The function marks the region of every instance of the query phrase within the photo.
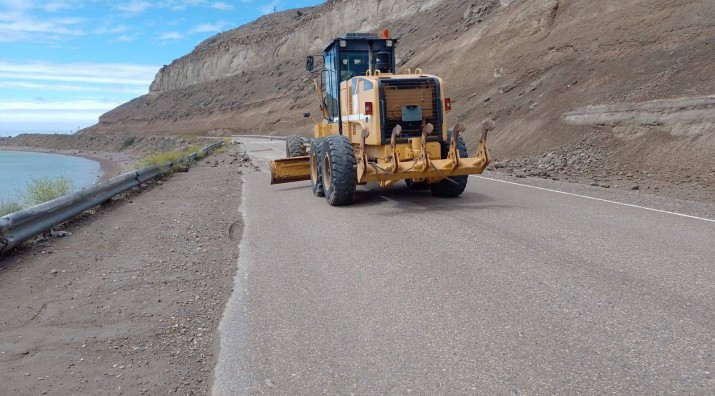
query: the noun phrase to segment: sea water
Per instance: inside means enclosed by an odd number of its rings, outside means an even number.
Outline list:
[[[23,190],[33,178],[51,177],[63,176],[70,180],[72,192],[93,185],[102,173],[99,162],[79,157],[46,153],[7,151],[0,150],[0,200],[10,201],[18,199],[18,192]]]

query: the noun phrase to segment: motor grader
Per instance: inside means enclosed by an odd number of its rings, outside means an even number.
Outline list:
[[[442,197],[457,197],[464,191],[470,174],[481,174],[490,161],[486,140],[487,133],[494,125],[489,121],[482,124],[482,135],[475,157],[469,157],[466,145],[461,134],[465,128],[461,122],[449,131],[444,117],[451,109],[451,99],[446,96],[442,79],[418,69],[397,72],[395,68],[397,39],[391,38],[386,30],[380,35],[361,33],[349,33],[332,41],[323,51],[320,77],[313,80],[322,113],[322,120],[315,122],[313,139],[291,136],[286,139],[286,158],[270,162],[272,184],[310,180],[313,193],[317,196],[324,196],[332,207],[353,204],[357,186],[376,181],[383,188],[404,179],[408,187],[415,189],[430,189],[433,194]],[[306,69],[312,73],[315,69],[315,57],[307,56]]]

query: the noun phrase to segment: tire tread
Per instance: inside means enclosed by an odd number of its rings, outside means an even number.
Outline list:
[[[331,176],[332,178],[329,189],[325,189],[325,196],[328,202],[332,206],[338,206],[349,205],[353,203],[356,189],[356,174],[355,167],[356,161],[352,144],[347,137],[340,135],[335,135],[327,138],[324,143],[324,154],[329,156],[331,167]]]
[[[306,148],[301,137],[296,135],[292,135],[287,137],[286,142],[286,154],[288,158],[303,156],[307,155]]]
[[[452,198],[457,197],[463,193],[466,187],[468,180],[468,175],[462,175],[460,176],[452,176],[435,183],[430,184],[429,187],[433,195],[446,198]],[[457,143],[457,148],[461,157],[464,158],[468,157],[468,152],[466,144],[462,136],[458,136]],[[442,158],[446,158],[449,150],[449,143],[451,139],[451,130],[448,133],[448,139],[442,145]]]

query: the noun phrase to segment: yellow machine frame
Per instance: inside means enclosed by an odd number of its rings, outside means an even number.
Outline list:
[[[492,122],[485,122],[482,127],[482,133],[475,157],[462,158],[457,147],[458,136],[465,130],[464,124],[458,122],[449,136],[446,123],[442,122],[442,129],[436,132],[432,124],[423,124],[421,136],[409,138],[407,143],[396,143],[402,129],[399,124],[393,129],[390,144],[382,144],[381,127],[382,113],[379,105],[380,99],[377,81],[384,78],[393,81],[402,79],[429,78],[439,81],[439,97],[445,98],[441,77],[421,73],[419,68],[413,72],[408,69],[403,74],[372,73],[368,71],[365,76],[354,77],[340,83],[340,108],[343,135],[348,137],[354,147],[357,164],[357,184],[377,182],[384,187],[404,179],[434,183],[447,177],[482,173],[491,160],[486,143],[487,132],[494,127]],[[272,184],[283,183],[310,179],[309,155],[278,160],[271,162]],[[424,106],[426,112],[430,112],[431,108],[420,91],[416,89],[405,92],[385,93],[394,97],[386,98],[396,109],[408,104],[419,104]],[[315,124],[314,133],[315,138],[339,135],[339,123],[324,120]],[[441,144],[437,141],[428,141],[428,137],[436,133],[441,134],[444,142],[449,138],[449,148],[447,156],[443,160]],[[450,110],[444,101],[440,101],[443,115]],[[366,103],[373,104],[372,109],[366,109]],[[320,91],[316,81],[316,92]]]

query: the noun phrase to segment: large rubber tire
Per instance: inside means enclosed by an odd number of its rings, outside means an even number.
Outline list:
[[[286,157],[290,158],[294,157],[305,156],[307,155],[306,148],[301,137],[295,135],[287,136],[286,143]]]
[[[411,179],[405,179],[405,182],[408,187],[409,188],[415,190],[425,190],[429,188],[429,183],[425,181],[420,182],[416,182]]]
[[[468,175],[463,175],[461,176],[452,176],[435,183],[429,185],[431,192],[435,195],[440,197],[451,198],[457,197],[463,193],[466,187],[468,180]],[[468,152],[466,144],[462,136],[459,136],[457,140],[457,148],[461,158],[468,158]],[[446,158],[449,150],[449,143],[451,139],[451,130],[448,133],[448,139],[442,145],[442,159]]]
[[[349,205],[353,203],[356,190],[356,171],[355,167],[356,163],[353,146],[348,138],[342,135],[334,135],[326,138],[323,144],[322,163],[322,176],[324,192],[326,199],[331,206],[338,206]]]
[[[310,159],[311,187],[315,196],[323,197],[324,193],[322,177],[322,160],[323,146],[325,138],[316,138],[311,140]]]

